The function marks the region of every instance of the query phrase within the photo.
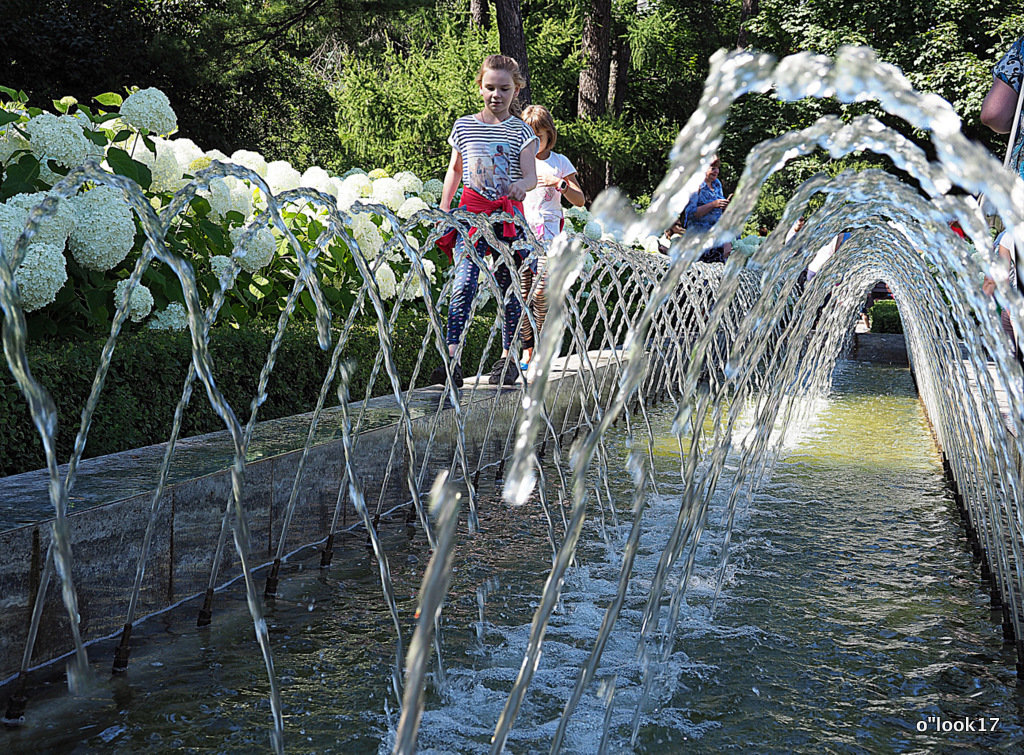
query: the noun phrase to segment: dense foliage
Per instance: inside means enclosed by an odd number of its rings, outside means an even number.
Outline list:
[[[871,333],[903,333],[903,328],[897,304],[894,300],[884,300],[874,303],[868,312]]]
[[[339,173],[355,165],[387,166],[439,178],[447,158],[445,138],[453,117],[477,107],[471,79],[482,54],[497,49],[497,30],[473,26],[468,0],[309,0],[299,3],[257,0],[15,0],[0,31],[0,81],[24,90],[37,102],[70,94],[83,99],[95,92],[132,86],[160,86],[177,105],[182,131],[201,144],[228,152],[255,148],[270,159],[287,158],[301,170],[314,163]],[[743,31],[745,44],[780,56],[802,49],[832,54],[843,44],[871,44],[883,59],[901,67],[918,88],[943,95],[960,111],[967,133],[997,148],[1000,142],[977,123],[981,100],[991,81],[991,66],[1024,30],[1024,11],[1013,0],[869,0],[772,0],[695,3],[685,0],[613,1],[610,36],[616,52],[618,96],[600,119],[578,119],[576,96],[582,62],[580,44],[583,20],[595,7],[584,0],[521,0],[533,100],[551,108],[561,129],[560,148],[580,165],[607,164],[606,174],[635,198],[650,193],[662,175],[670,142],[697,105],[711,52],[735,46]],[[745,156],[756,142],[807,124],[826,111],[849,115],[871,109],[818,102],[778,103],[765,96],[747,96],[734,110],[723,147],[723,178],[727,191],[739,176]],[[772,224],[798,177],[822,168],[834,171],[827,158],[815,154],[767,185],[754,224]],[[744,6],[756,13],[745,19]]]

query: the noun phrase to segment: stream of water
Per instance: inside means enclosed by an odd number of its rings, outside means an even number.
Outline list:
[[[724,587],[712,615],[729,479],[727,470],[710,509],[672,651],[657,673],[657,691],[640,717],[638,752],[917,752],[980,748],[1013,751],[1024,743],[1024,697],[1016,687],[1013,650],[1004,646],[965,540],[908,370],[842,360],[833,375],[833,391],[806,422],[790,427],[773,474],[736,514]],[[66,695],[59,680],[35,701],[28,725],[2,735],[9,750],[87,752],[242,751],[266,746],[267,682],[254,657],[243,590],[227,592],[223,620],[198,630],[187,611],[139,626],[146,638],[126,677],[105,678],[80,698]],[[361,535],[344,541],[326,574],[313,561],[290,563],[281,596],[266,609],[281,684],[283,713],[292,752],[389,752],[398,719],[388,685],[394,630],[380,596],[375,562]],[[546,520],[536,505],[511,508],[491,495],[480,500],[480,535],[460,538],[442,629],[446,678],[443,690],[429,683],[419,740],[420,752],[485,752],[520,663],[550,559]],[[643,675],[636,650],[647,590],[678,507],[678,444],[670,432],[672,408],[664,404],[651,413],[660,491],[648,497],[633,579],[596,676],[567,727],[564,751],[584,753],[626,750]],[[548,631],[543,656],[507,746],[514,752],[545,752],[614,589],[631,513],[621,505],[618,525],[591,518]],[[409,629],[428,551],[422,532],[385,531],[400,614]],[[612,492],[617,501],[628,501],[631,479],[623,470],[627,442],[623,432],[607,438]],[[947,725],[987,730],[943,732]]]

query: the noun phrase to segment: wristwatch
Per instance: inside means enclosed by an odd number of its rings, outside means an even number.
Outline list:
[[[556,186],[556,190],[560,193],[562,193],[568,188],[568,184],[567,180],[563,178],[558,183]]]

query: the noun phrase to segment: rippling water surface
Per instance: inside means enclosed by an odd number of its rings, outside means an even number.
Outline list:
[[[1017,691],[1012,648],[1005,648],[943,483],[939,461],[907,371],[843,361],[837,371],[834,394],[806,426],[791,430],[773,475],[737,516],[725,584],[713,617],[709,611],[723,536],[722,512],[730,481],[724,476],[701,544],[673,652],[659,672],[651,707],[642,713],[636,750],[642,752],[927,752],[985,748],[1018,751],[1024,741],[1024,697]],[[70,700],[56,683],[30,701],[28,726],[0,737],[14,751],[124,752],[243,751],[266,747],[267,685],[241,591],[219,601],[212,629],[194,628],[195,606],[140,626],[128,675],[112,681],[107,674],[110,652],[91,654],[103,663],[87,696]],[[289,752],[388,752],[397,716],[387,688],[394,641],[371,554],[358,534],[348,539],[327,574],[295,564],[282,577],[282,595],[267,611],[285,707],[286,743]],[[509,510],[495,496],[481,507],[482,536],[462,536],[442,624],[446,683],[429,692],[419,740],[422,752],[484,752],[522,659],[530,621],[550,565],[547,523],[536,504]],[[626,603],[594,683],[582,700],[566,735],[566,752],[597,752],[606,720],[609,752],[627,751],[642,672],[637,663],[637,644],[646,591],[678,506],[678,446],[668,430],[673,408],[662,403],[653,418],[663,431],[654,448],[660,488],[644,515],[645,529]],[[560,611],[552,621],[538,672],[508,745],[511,752],[546,752],[561,712],[616,587],[619,548],[627,533],[629,513],[622,503],[618,526],[595,509],[578,563],[567,578]],[[410,632],[418,582],[428,554],[421,535],[398,529],[385,534],[402,615]],[[632,483],[622,468],[626,441],[609,437],[613,495],[626,502]],[[993,728],[994,732],[937,732],[943,725]]]

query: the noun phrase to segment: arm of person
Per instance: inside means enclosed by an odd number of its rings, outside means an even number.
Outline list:
[[[462,155],[457,149],[453,148],[443,184],[439,207],[445,212],[450,211],[451,203],[462,177]]]
[[[570,204],[579,207],[583,206],[585,202],[585,195],[579,183],[578,173],[575,172],[564,177],[566,184],[562,194]]]
[[[514,200],[522,201],[528,192],[537,186],[536,157],[539,143],[534,139],[524,146],[520,153],[520,169],[523,177],[511,184],[509,191],[509,197]]]
[[[982,105],[980,121],[996,133],[1007,133],[1011,130],[1013,117],[1016,111],[1018,93],[1001,79],[994,77],[992,85]]]

